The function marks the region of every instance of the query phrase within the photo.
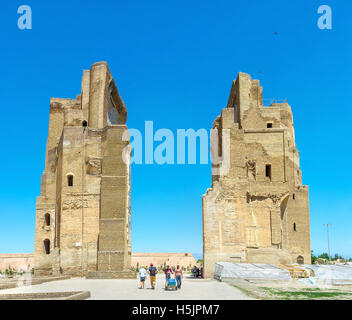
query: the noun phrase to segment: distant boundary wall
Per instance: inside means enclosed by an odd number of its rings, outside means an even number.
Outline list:
[[[132,253],[132,267],[136,268],[138,262],[138,266],[149,266],[151,262],[157,267],[164,266],[164,264],[169,265],[173,267],[179,265],[184,268],[196,266],[197,262],[191,253]]]
[[[153,263],[156,267],[163,266],[166,262],[166,265],[175,266],[178,264],[182,267],[188,268],[186,267],[197,265],[196,261],[192,254],[193,253],[132,253],[132,267],[137,268],[137,262],[139,266],[149,266],[150,263]],[[26,254],[0,254],[0,271],[3,272],[10,267],[17,271],[21,269],[24,271],[28,268],[33,268],[34,264],[34,254],[24,253]]]
[[[1,272],[5,272],[5,270],[9,268],[9,266],[17,271],[21,269],[24,271],[27,270],[28,266],[32,268],[34,264],[34,254],[24,253],[26,254],[0,254],[0,270]]]

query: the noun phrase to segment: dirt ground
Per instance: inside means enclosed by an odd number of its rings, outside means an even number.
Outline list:
[[[5,290],[1,290],[0,294],[21,293],[55,292],[74,291],[90,291],[92,300],[100,300],[104,299],[111,300],[253,300],[254,298],[248,296],[240,290],[223,282],[219,282],[215,280],[195,279],[185,275],[181,290],[173,291],[165,291],[165,275],[158,275],[156,289],[154,290],[151,289],[149,279],[146,280],[145,289],[139,289],[139,279],[95,280],[91,279],[75,278],[67,280],[62,280],[44,283],[37,285],[27,286]]]

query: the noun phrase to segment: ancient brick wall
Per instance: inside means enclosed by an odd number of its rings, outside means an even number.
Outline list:
[[[299,154],[295,143],[292,111],[287,103],[275,103],[268,107],[263,106],[263,92],[258,80],[252,80],[249,75],[240,73],[232,87],[227,107],[214,122],[213,129],[229,130],[229,140],[225,140],[224,132],[219,134],[220,155],[229,154],[229,171],[213,173],[212,186],[203,197],[203,241],[205,276],[212,277],[214,263],[222,261],[260,263],[296,263],[299,257],[303,257],[305,263],[310,263],[310,243],[308,187],[302,185],[302,177],[299,165]]]
[[[128,207],[130,187],[129,170],[129,162],[122,159],[123,148],[130,146],[122,137],[126,129],[127,110],[119,94],[106,62],[101,62],[93,65],[90,70],[84,70],[82,81],[82,93],[73,100],[52,98],[50,106],[49,131],[47,145],[45,172],[42,177],[41,195],[37,200],[35,247],[35,271],[37,275],[60,274],[78,276],[87,276],[110,277],[109,273],[96,275],[100,272],[113,272],[116,278],[120,273],[124,277],[130,276],[131,252],[130,211]],[[50,223],[45,219],[46,215],[50,215]],[[127,159],[131,156],[127,152]]]

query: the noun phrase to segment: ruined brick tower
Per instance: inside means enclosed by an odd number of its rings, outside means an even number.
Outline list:
[[[214,137],[217,143],[212,143],[212,159],[213,163],[212,186],[203,197],[203,237],[204,271],[206,277],[212,277],[215,262],[236,262],[281,264],[298,263],[311,263],[309,213],[308,186],[302,186],[302,176],[299,165],[299,153],[296,147],[292,112],[288,103],[272,103],[269,108],[263,105],[262,88],[257,80],[252,80],[248,74],[240,73],[233,83],[227,107],[223,109],[221,115],[214,120],[213,129],[218,129],[219,135]],[[213,161],[218,158],[222,161]],[[218,144],[218,149],[213,147]]]
[[[130,159],[129,138],[126,124],[127,111],[108,68],[107,62],[98,62],[83,73],[81,94],[75,100],[52,98],[50,104],[49,132],[47,143],[45,172],[42,176],[41,193],[37,200],[36,213],[35,248],[35,274],[40,275],[64,275],[106,278],[127,277],[135,277],[130,270],[131,262],[131,222],[130,199]]]

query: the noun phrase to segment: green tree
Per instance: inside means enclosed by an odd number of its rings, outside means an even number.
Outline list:
[[[5,274],[10,277],[12,277],[14,275],[14,271],[10,265],[8,268],[8,269],[5,270]]]
[[[323,253],[319,255],[318,258],[329,260],[329,255],[327,253]]]
[[[318,258],[319,257],[315,256],[313,250],[311,250],[311,256],[312,264],[316,264],[315,263]]]
[[[333,259],[334,260],[343,259],[343,257],[336,253]]]

